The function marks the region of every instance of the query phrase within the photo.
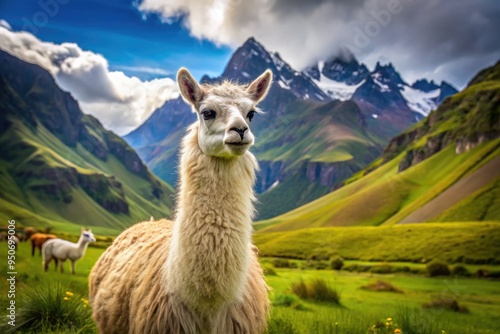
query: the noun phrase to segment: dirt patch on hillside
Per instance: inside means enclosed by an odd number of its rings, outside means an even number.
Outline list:
[[[492,182],[497,178],[500,177],[500,156],[498,156],[479,169],[462,178],[435,198],[410,214],[399,222],[398,224],[418,223],[430,221],[434,218],[441,214],[446,210],[480,189]]]
[[[363,141],[355,135],[351,130],[345,127],[335,124],[328,124],[321,128],[321,129],[318,133],[317,137],[322,138],[328,142],[331,143],[348,140],[352,140]]]

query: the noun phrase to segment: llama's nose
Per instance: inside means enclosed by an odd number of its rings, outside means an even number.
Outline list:
[[[244,134],[247,129],[248,131],[248,128],[246,127],[240,128],[234,127],[229,130],[231,130],[237,132],[240,136],[241,140],[243,140]]]

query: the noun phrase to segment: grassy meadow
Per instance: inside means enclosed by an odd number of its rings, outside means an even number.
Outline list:
[[[261,259],[266,272],[266,279],[271,289],[271,298],[273,305],[269,322],[269,333],[393,333],[398,328],[404,333],[463,333],[498,333],[500,329],[500,281],[474,277],[479,268],[489,272],[500,272],[500,266],[493,264],[463,264],[471,277],[427,277],[425,263],[397,262],[378,262],[358,260],[346,260],[342,271],[331,270],[328,260],[300,258],[292,259],[265,257]],[[88,275],[93,265],[104,249],[89,247],[84,258],[77,262],[75,275],[70,275],[70,266],[67,262],[64,274],[54,271],[53,263],[48,273],[42,271],[40,256],[31,257],[29,243],[21,243],[16,255],[16,269],[17,273],[16,300],[17,326],[21,325],[23,312],[33,312],[33,304],[56,309],[53,304],[58,304],[61,309],[52,312],[72,315],[79,320],[69,321],[70,326],[62,320],[56,329],[42,326],[33,332],[48,333],[95,333],[96,329],[90,317],[90,309],[85,302],[88,292]],[[298,297],[294,292],[294,285],[301,281],[308,284],[320,278],[341,297],[336,302]],[[468,313],[437,309],[424,309],[422,305],[434,299],[453,299]],[[386,283],[395,288],[396,292],[375,291],[369,288],[361,288],[379,281]],[[7,281],[3,278],[0,282],[1,291],[0,304],[3,311],[8,306]],[[379,274],[373,269],[386,266],[393,268],[386,274]],[[0,256],[6,258],[6,243],[1,243]],[[6,261],[0,264],[2,273],[8,272]],[[60,311],[72,302],[73,311]],[[256,239],[258,245],[263,236],[257,234]],[[8,327],[1,327],[0,332],[7,333]],[[282,267],[280,263],[286,262],[288,267]],[[18,332],[27,333],[31,331],[24,330]],[[46,297],[48,289],[50,297]],[[393,318],[388,323],[387,318]]]
[[[257,231],[254,236],[254,241],[264,256],[272,256],[301,259],[315,258],[320,259],[328,259],[332,256],[339,255],[347,259],[354,259],[368,261],[378,261],[427,262],[432,259],[436,259],[450,263],[463,262],[472,264],[477,263],[485,264],[489,263],[500,264],[500,222],[475,222],[473,223],[434,223],[380,226],[376,227],[365,226],[345,227],[313,228],[279,232],[265,232]]]

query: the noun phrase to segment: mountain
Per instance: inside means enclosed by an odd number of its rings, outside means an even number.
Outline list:
[[[333,99],[338,99],[343,101],[351,99],[357,102],[366,117],[378,118],[384,126],[374,123],[374,130],[388,138],[392,137],[431,112],[447,97],[457,93],[456,89],[445,81],[438,85],[433,81],[429,82],[425,79],[418,80],[411,86],[405,82],[399,73],[391,63],[384,65],[377,63],[375,68],[371,73],[366,66],[358,61],[350,51],[344,49],[338,54],[306,68],[303,73],[311,78],[313,82]]]
[[[356,103],[349,101],[335,101],[320,89],[308,75],[295,70],[276,53],[269,52],[254,39],[250,38],[239,48],[235,51],[221,76],[216,78],[203,77],[202,82],[211,83],[226,79],[244,83],[250,82],[268,68],[272,70],[274,79],[268,95],[260,107],[267,113],[256,116],[252,122],[252,129],[257,138],[256,145],[252,150],[258,158],[261,167],[256,186],[260,202],[259,213],[261,218],[271,217],[285,212],[327,193],[341,184],[343,180],[362,168],[381,153],[386,140],[370,130],[367,120]],[[137,151],[143,159],[154,172],[169,183],[176,183],[176,167],[179,143],[187,126],[197,118],[180,99],[168,101],[137,129],[124,137]]]
[[[326,93],[333,99],[344,101],[350,99],[355,91],[369,75],[369,71],[365,65],[359,63],[352,53],[347,50],[343,50],[340,55],[335,56],[306,68],[303,72],[307,75],[312,78],[315,83]]]
[[[427,93],[435,90],[441,88],[433,81],[435,80],[431,80],[430,82],[426,79],[420,79],[416,81],[410,86],[413,88],[421,91]]]
[[[0,152],[0,201],[2,208],[0,215],[4,221],[14,219],[21,226],[52,227],[60,231],[77,230],[76,225],[92,227],[97,234],[113,234],[139,220],[149,219],[151,215],[158,217],[168,216],[171,212],[173,188],[153,175],[135,152],[122,138],[107,130],[92,116],[83,114],[73,97],[59,88],[51,75],[39,66],[24,62],[5,52],[0,51],[0,144],[3,148]]]
[[[343,187],[310,203],[278,217],[256,224],[265,231],[285,231],[313,227],[356,225],[368,225],[416,223],[425,222],[500,221],[500,62],[482,71],[473,79],[465,90],[448,98],[425,118],[391,140],[381,157],[346,181]]]
[[[242,82],[248,82],[269,68],[273,73],[273,88],[275,92],[271,91],[270,97],[279,97],[291,94],[297,99],[310,99],[316,101],[328,101],[329,97],[317,86],[313,82],[308,76],[300,72],[294,70],[289,64],[284,61],[278,53],[269,52],[259,43],[253,38],[249,38],[243,45],[234,52],[229,62],[220,78]],[[267,110],[276,110],[276,106],[272,104],[273,99],[266,98],[263,105]],[[280,90],[280,94],[276,93],[276,90]]]

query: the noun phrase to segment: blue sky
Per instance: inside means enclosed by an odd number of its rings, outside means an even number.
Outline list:
[[[208,40],[194,38],[181,23],[182,18],[171,19],[171,23],[163,22],[158,14],[142,14],[130,0],[41,0],[48,5],[43,7],[36,1],[0,1],[0,19],[6,20],[14,30],[23,30],[31,32],[41,40],[57,43],[70,42],[76,43],[84,50],[89,50],[101,54],[108,60],[111,70],[120,70],[130,76],[137,76],[145,81],[155,77],[174,76],[179,67],[186,66],[199,80],[204,73],[213,76],[220,75],[232,52],[232,48],[222,45],[218,46]],[[42,25],[35,23],[44,23],[44,17],[49,19]]]
[[[362,63],[373,69],[378,61],[384,63],[391,62],[409,84],[423,78],[440,82],[444,80],[462,90],[478,71],[500,60],[500,42],[497,35],[500,30],[500,0],[358,0],[354,1],[338,0],[188,0],[1,0],[0,5],[0,48],[26,61],[38,64],[51,72],[59,86],[73,95],[84,112],[94,115],[108,128],[122,135],[137,127],[167,100],[178,97],[178,89],[173,79],[180,66],[187,67],[198,80],[205,74],[213,77],[221,74],[235,49],[250,37],[255,37],[268,51],[277,51],[294,69],[298,70],[338,54],[340,46],[347,46]]]

